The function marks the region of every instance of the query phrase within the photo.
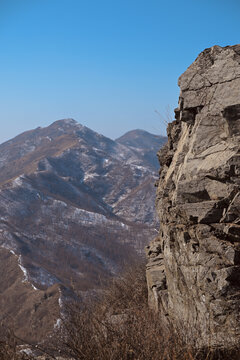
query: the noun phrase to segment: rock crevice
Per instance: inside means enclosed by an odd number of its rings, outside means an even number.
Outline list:
[[[157,184],[157,196],[156,205],[161,225],[159,235],[147,248],[148,261],[147,270],[147,277],[149,292],[149,303],[151,307],[162,311],[169,319],[189,330],[194,329],[196,334],[195,339],[200,345],[225,346],[232,347],[239,341],[240,329],[240,174],[240,45],[223,47],[217,46],[204,50],[179,79],[180,92],[179,105],[175,112],[175,119],[168,127],[168,143],[157,153],[161,167]]]

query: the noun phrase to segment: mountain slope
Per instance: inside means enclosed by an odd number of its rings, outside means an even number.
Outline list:
[[[22,338],[29,343],[36,342],[48,334],[51,333],[60,315],[59,301],[60,287],[56,284],[45,291],[43,290],[37,290],[29,284],[25,276],[25,270],[21,263],[21,258],[16,255],[13,251],[9,251],[0,247],[0,260],[1,282],[1,300],[0,304],[1,324],[6,324],[9,329],[13,329],[17,337]]]
[[[134,148],[109,139],[70,119],[57,121],[46,128],[39,128],[22,134],[0,146],[0,246],[9,252],[14,251],[26,273],[26,280],[36,288],[35,292],[44,291],[55,284],[60,284],[63,289],[62,299],[98,288],[106,279],[119,271],[127,263],[137,257],[146,243],[155,233],[154,205],[156,172],[151,159],[144,157],[144,149]]]
[[[116,139],[118,143],[129,147],[138,151],[139,155],[144,163],[148,163],[152,165],[156,170],[159,166],[156,154],[161,146],[162,147],[167,141],[167,137],[159,135],[153,135],[148,132],[143,130],[138,129],[134,130],[128,132],[122,136]]]

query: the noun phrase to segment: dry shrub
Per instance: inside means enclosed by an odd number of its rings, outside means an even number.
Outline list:
[[[67,305],[64,312],[63,325],[54,340],[53,336],[44,344],[42,353],[50,355],[42,358],[50,359],[103,360],[236,360],[240,359],[238,351],[231,352],[205,350],[197,350],[183,339],[179,331],[163,322],[161,315],[151,311],[148,307],[147,300],[147,289],[145,277],[145,265],[141,264],[128,269],[124,276],[112,279],[111,284],[103,292],[101,298],[88,299],[87,303],[77,302]],[[5,341],[0,344],[0,359],[6,360],[10,359],[17,360],[30,359],[27,355],[16,353],[16,343],[13,336],[9,334]]]
[[[200,351],[185,343],[183,339],[176,330],[162,322],[161,315],[153,312],[148,308],[147,301],[147,290],[145,278],[145,266],[142,264],[129,269],[124,276],[113,279],[110,285],[104,292],[104,294],[99,301],[94,301],[85,305],[77,303],[68,307],[68,319],[62,329],[61,336],[58,343],[62,343],[62,353],[74,359],[99,360],[129,360],[131,359],[142,360],[221,360],[226,359],[231,360],[240,358],[236,353],[226,353],[219,351],[204,350]]]
[[[32,359],[31,357],[26,354],[22,352],[19,352],[17,348],[17,339],[13,332],[14,331],[12,331],[1,324],[0,327],[0,359],[3,360],[28,360]]]

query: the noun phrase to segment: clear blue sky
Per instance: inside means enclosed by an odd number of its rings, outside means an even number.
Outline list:
[[[83,124],[107,136],[115,138],[132,129],[141,128],[154,133],[164,133],[164,124],[155,112],[155,108],[164,115],[167,105],[172,109],[177,106],[178,94],[177,79],[203,49],[217,44],[223,46],[240,43],[240,27],[239,23],[240,5],[239,0],[181,0],[84,0],[0,0],[0,118],[1,124],[0,143],[23,131],[40,126],[45,126],[56,120],[71,117]]]

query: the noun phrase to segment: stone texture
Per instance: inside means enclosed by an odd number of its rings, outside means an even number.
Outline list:
[[[240,183],[240,45],[225,47],[215,46],[202,52],[195,61],[179,79],[180,92],[179,106],[175,111],[175,120],[168,127],[168,143],[158,154],[161,167],[158,184],[156,205],[161,225],[159,235],[146,249],[149,260],[147,267],[147,276],[149,291],[149,303],[151,307],[162,311],[169,320],[181,325],[185,332],[189,330],[192,334],[194,341],[201,346],[205,345],[231,347],[239,341],[240,333]]]

